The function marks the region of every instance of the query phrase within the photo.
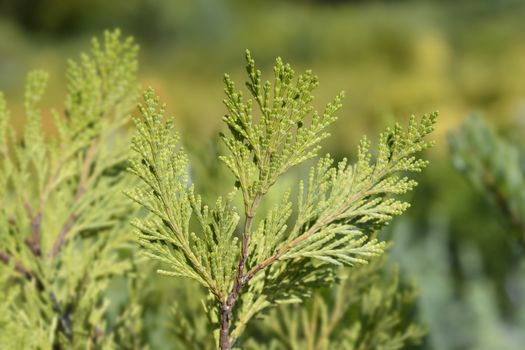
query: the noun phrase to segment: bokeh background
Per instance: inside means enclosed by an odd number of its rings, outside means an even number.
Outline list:
[[[342,89],[346,91],[344,107],[324,149],[337,156],[352,156],[360,136],[366,134],[373,138],[385,126],[395,121],[406,121],[409,116],[440,110],[436,147],[429,154],[432,166],[419,178],[421,185],[412,197],[415,205],[383,234],[395,241],[391,259],[400,264],[406,278],[414,280],[420,291],[418,317],[428,326],[429,335],[420,349],[523,349],[525,342],[525,280],[524,249],[509,233],[509,226],[491,203],[454,168],[448,148],[447,135],[472,114],[479,115],[502,134],[512,134],[515,144],[525,137],[525,2],[518,0],[333,0],[329,1],[153,0],[0,0],[0,90],[6,93],[16,128],[21,127],[23,88],[26,72],[32,69],[45,69],[51,73],[51,82],[44,107],[60,107],[64,90],[66,60],[88,47],[90,38],[105,29],[120,28],[124,34],[132,34],[140,44],[140,80],[143,86],[152,85],[167,103],[189,147],[212,149],[225,111],[222,105],[222,74],[228,72],[237,82],[243,78],[244,50],[249,48],[263,71],[269,71],[275,57],[280,56],[299,70],[310,68],[321,78],[316,103],[320,108]]]

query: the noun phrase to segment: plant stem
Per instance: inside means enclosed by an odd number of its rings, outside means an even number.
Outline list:
[[[31,218],[31,228],[32,234],[31,238],[27,238],[25,242],[36,257],[41,255],[41,237],[40,230],[42,219],[42,212],[38,212],[35,216]]]
[[[221,350],[231,350],[232,343],[229,338],[230,324],[232,312],[231,311],[231,307],[227,305],[227,302],[220,305],[220,333],[219,346]]]
[[[89,179],[90,169],[93,163],[96,151],[95,142],[93,142],[87,151],[83,164],[80,175],[78,186],[74,197],[73,202],[74,203],[78,202],[82,197],[86,191],[87,184]],[[71,212],[66,221],[62,227],[52,248],[48,255],[52,258],[56,256],[60,250],[61,247],[64,243],[67,235],[77,220],[78,216],[75,212]]]
[[[249,245],[250,235],[256,210],[262,197],[262,193],[258,193],[254,199],[252,204],[246,208],[246,219],[242,239],[241,250],[237,272],[233,287],[225,302],[221,302],[220,309],[220,336],[219,345],[221,350],[230,350],[236,339],[230,339],[230,326],[232,315],[232,310],[237,299],[238,299],[241,289],[248,281],[246,278],[244,271],[249,252]]]
[[[39,291],[41,291],[45,288],[42,282],[34,273],[29,270],[23,265],[21,263],[14,261],[15,270],[24,276],[28,281],[34,280]],[[11,256],[4,252],[0,251],[0,261],[7,265],[13,260]]]
[[[16,270],[17,271],[22,274],[25,278],[30,279],[34,278],[30,271],[26,269],[23,265],[15,261],[14,265]],[[12,258],[8,255],[5,253],[0,251],[0,261],[7,265],[11,262]]]

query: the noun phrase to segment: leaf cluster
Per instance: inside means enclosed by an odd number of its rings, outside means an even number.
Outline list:
[[[293,167],[317,155],[320,141],[328,136],[327,128],[336,120],[335,114],[341,106],[341,93],[321,113],[313,110],[311,104],[318,79],[309,70],[297,76],[290,66],[277,59],[274,68],[273,82],[264,81],[249,52],[247,52],[247,87],[250,98],[246,100],[229,77],[225,76],[225,103],[227,110],[224,121],[230,132],[221,136],[228,152],[220,158],[231,171],[235,179],[231,193],[224,198],[219,197],[211,207],[197,193],[190,177],[188,157],[180,145],[180,138],[174,130],[173,119],[165,117],[165,106],[161,104],[152,89],[148,89],[139,108],[142,117],[135,120],[137,133],[133,140],[134,155],[129,168],[142,182],[127,193],[129,197],[148,210],[151,216],[133,221],[145,254],[165,264],[160,273],[193,279],[207,289],[214,303],[207,310],[215,316],[210,319],[215,326],[218,346],[222,349],[230,349],[242,333],[249,320],[264,309],[279,303],[297,302],[311,294],[312,289],[330,284],[335,278],[335,267],[343,265],[352,266],[365,263],[373,257],[382,254],[385,244],[375,238],[375,232],[408,208],[409,204],[397,197],[415,188],[416,182],[405,174],[421,171],[428,163],[416,155],[432,145],[424,139],[433,129],[437,114],[424,115],[420,121],[412,116],[406,130],[397,125],[381,134],[375,157],[371,153],[371,144],[365,137],[359,144],[357,160],[353,165],[346,160],[335,164],[329,155],[322,157],[311,167],[307,181],[299,182],[296,199],[291,199],[291,190],[284,191],[280,200],[266,213],[258,209],[262,200],[283,174]],[[242,209],[238,210],[234,204],[237,193],[241,196]]]
[[[44,95],[48,77],[42,70],[28,74],[25,92],[25,125],[22,133],[17,135],[11,125],[4,97],[0,95],[0,265],[2,303],[0,333],[0,343],[4,349],[30,349],[125,348],[116,343],[118,329],[132,322],[132,318],[109,325],[106,315],[109,305],[105,292],[113,276],[131,272],[133,266],[119,255],[125,250],[129,250],[130,240],[126,232],[126,223],[135,210],[121,195],[122,187],[131,184],[130,176],[125,172],[127,155],[124,124],[137,96],[137,46],[131,38],[122,39],[118,31],[106,32],[102,41],[94,39],[90,53],[82,54],[78,61],[70,60],[67,72],[67,90],[63,114],[55,110],[50,111],[55,129],[51,134],[44,132],[42,126],[46,116],[39,107]]]

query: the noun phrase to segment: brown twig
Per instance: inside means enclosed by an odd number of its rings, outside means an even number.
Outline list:
[[[253,215],[247,215],[245,225],[242,242],[241,251],[236,277],[234,283],[234,285],[225,302],[222,302],[220,306],[221,310],[220,321],[220,350],[229,350],[233,344],[229,337],[231,319],[233,307],[239,295],[241,289],[244,284],[244,269],[248,255],[249,235],[253,221]]]
[[[75,195],[73,200],[73,204],[78,202],[82,197],[86,191],[87,183],[89,179],[90,169],[94,159],[95,153],[95,143],[92,143],[88,150],[81,169],[80,178]],[[54,257],[57,255],[65,241],[68,233],[70,232],[73,226],[78,218],[78,214],[72,211],[61,228],[52,249],[49,253],[49,257]]]
[[[15,261],[14,266],[15,266],[15,270],[22,274],[25,278],[29,279],[33,279],[33,274],[21,264]],[[12,259],[9,255],[4,252],[0,252],[0,259],[4,264],[8,265],[10,264]]]
[[[40,256],[41,252],[40,243],[41,240],[40,235],[40,229],[42,217],[42,212],[40,211],[35,215],[32,208],[27,199],[23,198],[23,203],[24,209],[29,220],[31,224],[31,238],[27,238],[25,241],[26,244],[35,256]]]
[[[42,218],[44,210],[46,204],[53,187],[53,182],[58,175],[67,157],[62,157],[59,161],[55,171],[50,175],[46,184],[44,188],[43,193],[40,199],[40,203],[38,213],[33,216],[32,211],[30,207],[28,212],[30,216],[31,224],[32,236],[30,239],[26,239],[25,243],[26,243],[35,256],[41,256],[41,226]]]
[[[26,239],[25,242],[29,248],[35,256],[41,256],[41,229],[42,213],[43,212],[39,211],[36,216],[31,218],[31,228],[32,234],[31,238]]]
[[[249,247],[250,235],[256,210],[262,197],[262,193],[258,193],[250,206],[247,206],[246,213],[246,219],[242,239],[241,250],[237,272],[233,287],[226,300],[220,303],[220,325],[219,344],[221,350],[229,350],[233,346],[234,340],[230,339],[230,326],[233,308],[242,288],[246,283],[245,275],[244,271],[249,253]]]

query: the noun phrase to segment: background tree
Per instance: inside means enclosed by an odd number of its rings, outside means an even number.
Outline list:
[[[43,71],[35,71],[28,75],[25,94],[25,125],[22,135],[15,135],[3,96],[0,95],[0,224],[0,289],[3,294],[0,327],[0,343],[4,349],[24,349],[137,348],[141,342],[134,343],[126,333],[141,325],[134,320],[139,306],[132,303],[110,320],[108,316],[109,303],[105,294],[108,286],[115,277],[133,273],[133,260],[119,255],[130,246],[127,222],[135,209],[121,197],[122,188],[130,183],[125,168],[127,153],[124,125],[136,99],[137,47],[131,38],[122,40],[118,31],[106,32],[102,41],[93,40],[91,52],[80,56],[79,61],[70,61],[67,72],[67,91],[63,113],[51,110],[55,131],[51,136],[42,131],[42,114],[38,106],[43,97],[48,77]]]

